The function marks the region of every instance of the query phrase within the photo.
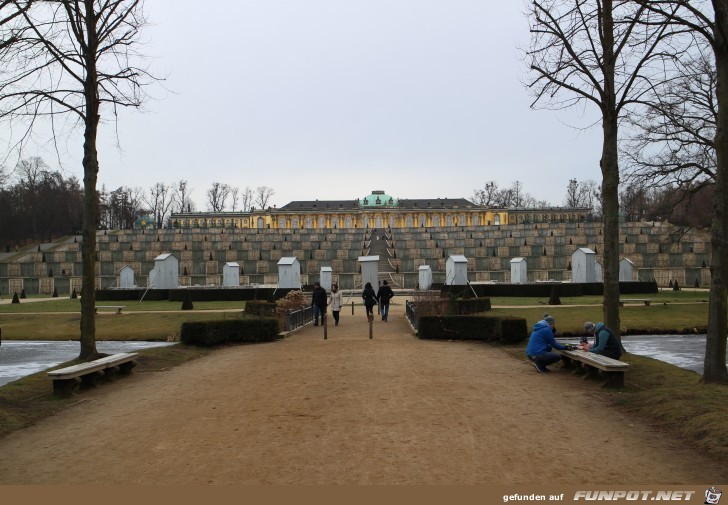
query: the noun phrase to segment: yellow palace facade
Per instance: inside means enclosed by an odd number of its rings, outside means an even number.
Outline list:
[[[320,229],[446,227],[453,226],[494,226],[535,222],[569,222],[586,220],[589,215],[588,209],[562,208],[534,209],[503,209],[480,206],[465,199],[397,199],[380,190],[375,190],[363,198],[350,200],[294,201],[280,208],[252,209],[247,212],[198,212],[172,213],[169,223],[172,228],[261,228],[284,229]]]

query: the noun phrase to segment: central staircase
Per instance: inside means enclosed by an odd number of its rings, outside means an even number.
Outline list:
[[[370,236],[369,255],[374,256],[380,256],[379,265],[378,278],[380,285],[382,280],[387,280],[392,288],[401,287],[399,280],[399,276],[395,266],[391,262],[392,256],[389,251],[393,249],[392,244],[392,239],[391,234],[387,233],[386,230],[375,229]]]

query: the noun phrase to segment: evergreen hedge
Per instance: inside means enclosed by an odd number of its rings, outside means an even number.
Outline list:
[[[276,303],[272,302],[252,300],[253,301],[247,301],[245,305],[245,312],[247,315],[251,315],[271,317],[275,316]]]
[[[476,292],[478,297],[540,297],[549,298],[552,293],[553,286],[558,286],[558,297],[569,297],[603,295],[603,283],[556,283],[544,282],[542,283],[510,284],[505,283],[499,284],[470,284],[470,288]],[[655,294],[659,291],[656,281],[647,282],[619,282],[620,294]],[[464,286],[442,285],[440,289],[443,294],[454,292],[459,296],[471,290],[464,291]]]
[[[477,315],[467,315],[465,316],[420,316],[418,323],[418,336],[422,339],[467,340],[478,340],[508,344],[521,342],[528,337],[528,330],[526,318],[485,316]]]
[[[267,342],[276,340],[280,331],[278,320],[274,318],[247,318],[243,319],[211,321],[186,322],[181,325],[180,338],[185,345],[212,346],[234,343],[244,343]]]

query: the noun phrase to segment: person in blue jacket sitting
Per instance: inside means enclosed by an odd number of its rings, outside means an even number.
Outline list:
[[[554,317],[544,313],[544,319],[535,324],[526,349],[526,354],[534,367],[539,373],[548,372],[548,366],[561,360],[561,355],[552,351],[552,347],[561,350],[567,350],[567,346],[556,341],[554,337],[556,330]]]
[[[581,349],[585,351],[603,355],[614,359],[619,360],[621,356],[621,350],[620,343],[613,331],[602,322],[595,324],[589,321],[584,323],[584,330],[590,336],[594,337],[594,341],[592,344],[586,343],[581,344]]]

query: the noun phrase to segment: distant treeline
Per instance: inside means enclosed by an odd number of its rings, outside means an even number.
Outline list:
[[[83,190],[79,180],[74,177],[66,178],[59,172],[49,170],[38,158],[21,162],[16,183],[6,185],[0,184],[0,246],[3,251],[9,251],[16,246],[36,242],[49,241],[60,236],[71,234],[81,229],[83,214]]]

